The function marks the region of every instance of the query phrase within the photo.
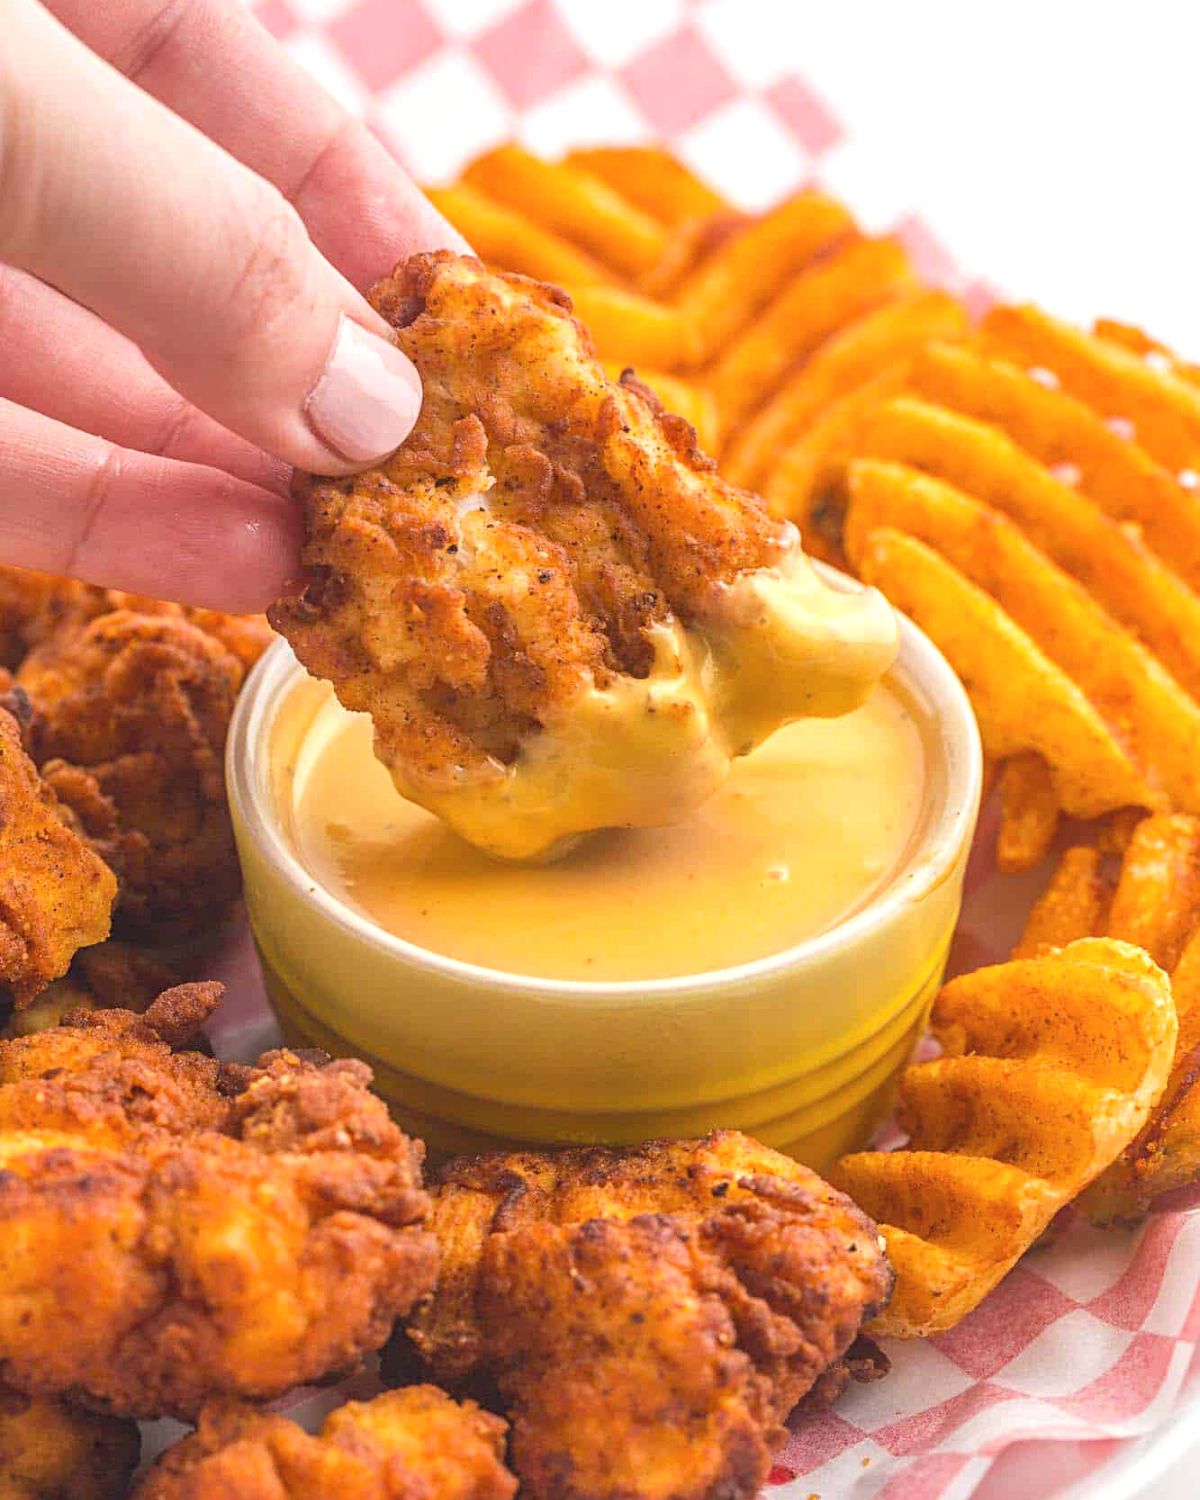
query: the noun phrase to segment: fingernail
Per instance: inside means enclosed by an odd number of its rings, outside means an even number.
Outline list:
[[[414,365],[400,349],[343,315],[327,363],[307,402],[306,415],[317,436],[344,458],[356,463],[381,458],[395,450],[409,434],[419,414],[422,396],[420,380]]]

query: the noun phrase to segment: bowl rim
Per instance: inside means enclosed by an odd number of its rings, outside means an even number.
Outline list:
[[[966,691],[939,649],[911,620],[897,611],[900,648],[883,681],[896,678],[905,701],[927,716],[921,734],[929,750],[941,756],[940,799],[927,813],[925,836],[892,880],[861,908],[831,928],[779,952],[725,968],[657,979],[608,981],[558,979],[494,969],[444,955],[387,932],[318,883],[285,838],[277,820],[268,816],[254,788],[264,782],[262,761],[278,711],[305,672],[285,638],[276,639],[252,669],[236,702],[227,740],[225,764],[229,802],[255,846],[299,898],[353,938],[383,950],[405,966],[432,969],[451,981],[549,1000],[624,1001],[637,997],[710,1000],[713,994],[825,962],[868,937],[950,877],[974,830],[982,794],[983,756],[978,727]],[[825,565],[817,565],[834,585],[861,587],[856,581]]]

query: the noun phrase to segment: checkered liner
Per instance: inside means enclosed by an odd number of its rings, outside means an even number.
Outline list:
[[[648,0],[616,5],[552,0],[259,0],[258,17],[323,83],[369,121],[417,178],[448,181],[479,151],[514,136],[546,156],[575,145],[660,139],[731,200],[755,210],[820,174],[822,156],[842,140],[842,129],[809,81],[780,69],[769,38],[747,36],[731,0]],[[1069,1223],[1022,1264],[975,1314],[945,1336],[888,1347],[895,1369],[886,1381],[851,1390],[832,1412],[799,1418],[770,1478],[782,1500],[861,1500],[877,1496],[919,1500],[1050,1499],[1058,1476],[1097,1473],[1119,1439],[1150,1431],[1172,1414],[1200,1371],[1196,1348],[1200,1333],[1200,1214],[1177,1202],[1135,1234]],[[976,852],[953,965],[960,970],[1005,956],[1044,873],[1023,879],[1001,878],[986,863],[992,840],[985,830]],[[273,1040],[252,951],[243,933],[223,965],[233,992],[213,1040],[224,1055],[245,1055]],[[914,212],[894,224],[923,276],[961,288],[965,285],[931,231]]]

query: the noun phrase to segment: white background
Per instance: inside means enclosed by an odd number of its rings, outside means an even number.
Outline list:
[[[847,127],[849,141],[826,158],[821,175],[870,221],[917,207],[962,265],[998,284],[1007,293],[1042,301],[1059,314],[1080,321],[1103,311],[1142,324],[1185,351],[1200,355],[1200,12],[1194,0],[1143,0],[1139,3],[1014,0],[1002,4],[955,0],[910,0],[906,3],[790,3],[786,0],[734,0],[737,29],[787,48],[806,78],[816,83]]]

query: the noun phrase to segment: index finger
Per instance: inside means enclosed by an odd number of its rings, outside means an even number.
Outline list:
[[[378,139],[284,51],[238,0],[79,0],[46,0],[49,9],[91,49],[278,188],[298,210],[317,248],[355,285],[363,290],[413,252],[441,248],[468,249],[463,239],[428,201]]]

